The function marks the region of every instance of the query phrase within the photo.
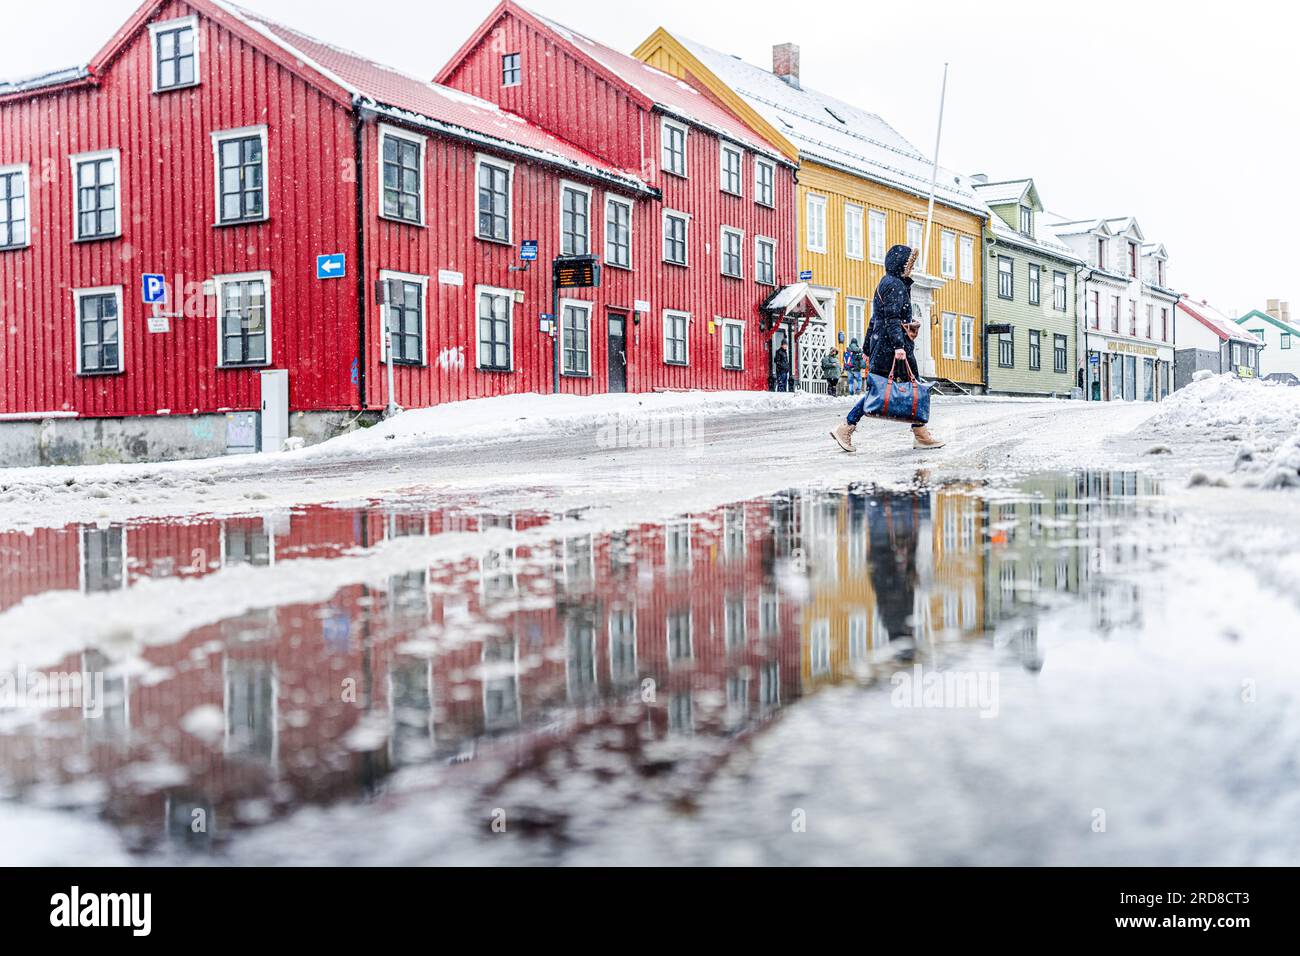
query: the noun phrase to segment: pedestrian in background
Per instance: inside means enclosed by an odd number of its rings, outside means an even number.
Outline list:
[[[775,385],[775,390],[779,392],[785,392],[790,390],[789,374],[790,370],[790,358],[786,343],[782,341],[773,357],[773,369]]]
[[[844,354],[844,366],[847,376],[848,393],[850,396],[860,394],[862,390],[862,373],[864,361],[863,354],[856,337],[850,340],[849,345]]]
[[[833,396],[837,396],[841,369],[841,361],[836,349],[832,346],[823,357],[820,364],[822,374],[827,383],[827,394]]]

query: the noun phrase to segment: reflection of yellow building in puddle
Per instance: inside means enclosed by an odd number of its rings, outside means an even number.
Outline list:
[[[917,494],[853,494],[804,498],[801,503],[803,534],[801,558],[807,566],[809,593],[801,621],[801,674],[805,693],[853,675],[893,638],[912,636],[927,655],[939,653],[944,642],[983,634],[983,510],[981,501],[956,486]],[[889,592],[879,601],[877,589]]]

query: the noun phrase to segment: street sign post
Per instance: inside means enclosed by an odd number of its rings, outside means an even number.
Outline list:
[[[316,278],[321,279],[330,279],[341,278],[346,275],[346,257],[344,253],[334,253],[336,254],[317,255],[316,260]]]
[[[798,276],[799,282],[810,282],[813,278],[813,274],[811,270],[804,270],[799,272]]]

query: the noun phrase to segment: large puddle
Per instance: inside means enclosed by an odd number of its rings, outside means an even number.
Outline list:
[[[650,800],[685,815],[716,774],[777,721],[832,684],[887,696],[900,668],[960,668],[964,659],[1032,681],[1047,663],[1037,635],[1044,621],[1069,620],[1093,640],[1140,622],[1144,606],[1142,576],[1166,545],[1171,517],[1152,482],[1135,473],[1048,474],[1010,487],[959,484],[888,491],[856,486],[832,493],[799,490],[608,533],[584,533],[578,517],[536,512],[503,513],[419,497],[304,509],[264,516],[161,521],[0,534],[0,613],[29,601],[102,602],[176,602],[176,614],[228,600],[234,612],[162,642],[141,642],[120,631],[36,671],[14,671],[0,697],[0,798],[109,821],[132,850],[220,859],[250,833],[272,833],[282,817],[306,806],[381,803],[397,784],[404,793],[464,791],[486,800],[478,830],[491,832],[493,796],[523,780],[531,797],[509,811],[519,838],[567,841],[564,779],[607,790],[606,810]],[[448,535],[484,535],[464,558],[427,560],[422,550]],[[997,707],[976,682],[962,707]],[[323,596],[280,604],[307,580]]]

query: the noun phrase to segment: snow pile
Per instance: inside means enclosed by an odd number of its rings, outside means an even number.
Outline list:
[[[1198,378],[1163,401],[1147,423],[1148,428],[1216,430],[1238,430],[1255,433],[1262,438],[1276,440],[1300,427],[1300,388],[1292,388],[1254,379],[1240,379],[1230,373]]]
[[[1238,454],[1237,468],[1252,475],[1241,483],[1247,487],[1280,488],[1300,487],[1300,428],[1269,453],[1261,455],[1250,449],[1244,449]]]
[[[547,436],[557,440],[589,429],[634,422],[643,424],[677,418],[690,420],[775,411],[818,404],[836,404],[836,399],[804,393],[782,393],[747,391],[685,391],[675,392],[585,396],[526,393],[465,401],[406,411],[371,427],[354,431],[295,453],[298,457],[313,458],[355,457],[433,445],[443,446],[505,441],[531,436]]]

